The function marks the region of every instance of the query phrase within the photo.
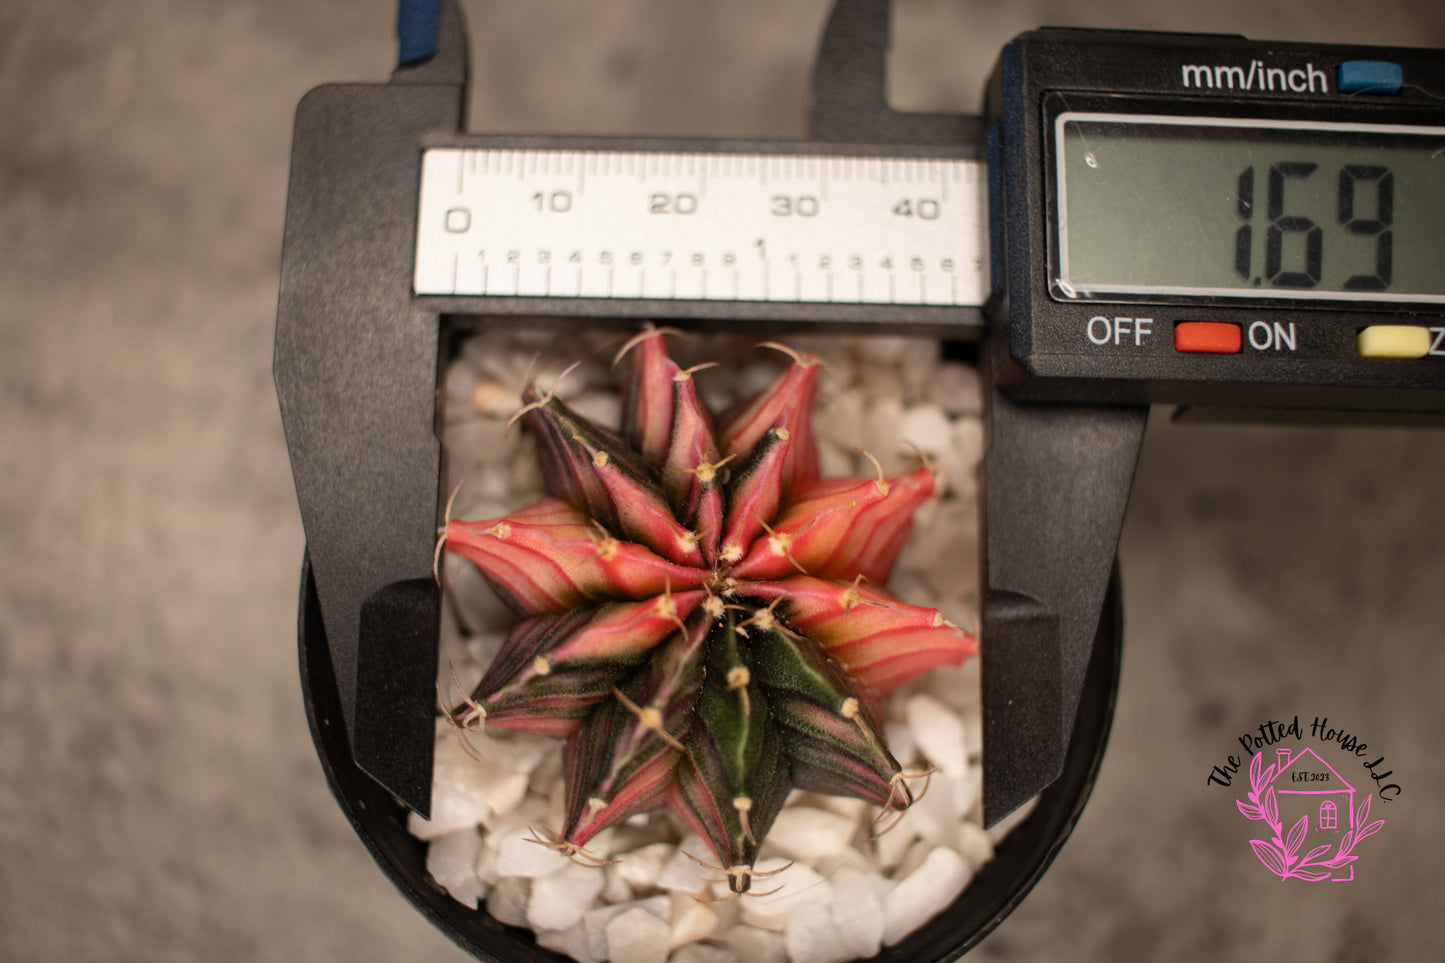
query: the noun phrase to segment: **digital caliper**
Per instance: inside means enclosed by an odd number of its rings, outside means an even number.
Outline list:
[[[1253,42],[1239,37],[1048,29],[1026,34],[1004,48],[980,116],[897,114],[883,100],[889,9],[886,0],[838,0],[815,67],[809,141],[777,142],[465,134],[466,40],[454,3],[442,3],[436,53],[398,69],[388,84],[324,85],[298,107],[282,267],[275,372],[315,585],[355,762],[413,810],[429,812],[438,592],[431,575],[438,511],[437,379],[448,331],[481,317],[667,320],[702,328],[910,333],[976,343],[988,386],[982,557],[984,816],[990,824],[1056,779],[1065,762],[1150,403],[1176,403],[1188,417],[1445,423],[1445,56],[1439,52]]]

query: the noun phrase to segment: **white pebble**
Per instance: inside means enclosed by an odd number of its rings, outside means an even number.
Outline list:
[[[966,765],[963,727],[960,718],[939,700],[925,693],[919,693],[909,698],[905,705],[905,714],[919,747],[927,758],[945,773],[954,776],[962,773]]]
[[[667,843],[656,843],[619,855],[620,862],[613,867],[619,876],[636,889],[647,889],[657,886],[659,876],[664,866],[675,853],[675,847]]]
[[[715,858],[705,843],[697,836],[691,835],[679,845],[678,850],[661,869],[656,881],[656,886],[668,890],[695,893],[705,890],[715,874],[695,860],[711,863]],[[689,853],[697,859],[689,858]]]
[[[468,400],[475,411],[499,420],[510,417],[522,404],[519,394],[498,380],[492,379],[484,379],[476,382]]]
[[[613,904],[625,903],[633,900],[636,894],[632,885],[617,872],[617,865],[606,866],[605,873],[606,881],[601,896],[602,900],[606,903]]]
[[[983,444],[984,434],[982,421],[975,418],[960,418],[952,423],[952,445],[964,461],[967,468],[971,470],[977,467],[983,455]]]
[[[491,503],[506,503],[512,500],[512,469],[504,462],[490,460],[485,465],[468,477],[466,486],[453,504],[455,518],[476,519],[479,515],[485,517],[492,514]],[[473,498],[489,506],[485,512],[477,510],[472,503]]]
[[[936,457],[950,448],[953,436],[952,428],[948,420],[938,408],[931,405],[921,405],[908,408],[903,414],[899,435],[902,441],[911,443],[932,457]]]
[[[904,465],[906,448],[902,443],[900,432],[900,422],[903,410],[901,400],[896,397],[876,398],[866,412],[862,428],[863,438],[857,443],[878,459],[885,473],[891,475],[899,473]]]
[[[535,934],[539,946],[564,954],[581,963],[600,963],[599,958],[590,953],[584,926],[579,922],[563,930],[540,930]]]
[[[683,894],[674,894],[671,921],[670,947],[676,948],[686,944],[705,939],[712,935],[718,927],[719,921],[717,913],[708,905]]]
[[[980,800],[982,785],[982,775],[981,768],[976,765],[970,765],[966,771],[952,783],[955,796],[956,809],[960,816],[968,814]]]
[[[747,925],[734,926],[721,938],[736,951],[740,959],[745,960],[749,963],[787,963],[786,942],[781,934]]]
[[[795,859],[815,860],[847,846],[854,830],[855,822],[833,813],[805,806],[783,808],[776,818],[767,838],[782,852]]]
[[[426,862],[427,871],[437,883],[449,892],[457,901],[474,908],[486,890],[477,873],[477,858],[481,848],[481,835],[472,827],[435,838],[428,845]]]
[[[569,404],[573,411],[598,425],[616,431],[620,425],[621,405],[620,395],[610,391],[590,391],[572,400]]]
[[[510,471],[508,477],[509,489],[511,493],[524,492],[530,492],[541,487],[543,482],[541,470],[535,457],[524,457],[519,455],[511,461]]]
[[[738,397],[748,399],[765,390],[776,380],[780,373],[778,365],[770,361],[757,361],[743,367],[736,380]]]
[[[884,722],[885,738],[887,746],[901,766],[908,767],[915,761],[916,745],[912,732],[905,721],[891,718]]]
[[[632,909],[641,909],[652,914],[665,922],[670,919],[671,901],[667,896],[660,895],[645,900],[616,905],[599,907],[588,911],[582,919],[587,933],[589,952],[598,959],[606,959],[609,951],[606,930],[608,924],[619,915]]]
[[[927,792],[919,796],[915,793],[915,801],[906,811],[903,821],[928,843],[956,848],[959,844],[959,821],[962,814],[957,804],[952,780],[936,774]]]
[[[907,377],[911,380],[920,380],[930,383],[933,375],[941,360],[941,345],[937,340],[930,338],[908,338],[900,359],[900,366]]]
[[[472,743],[475,751],[485,759],[482,763],[468,756],[454,737],[449,735],[436,741],[433,768],[432,813],[430,820],[423,820],[414,813],[409,816],[408,826],[413,835],[426,840],[482,823],[493,814],[488,798],[499,782],[515,771],[509,754],[483,738],[474,738]]]
[[[980,759],[982,747],[982,732],[981,719],[978,709],[978,694],[976,689],[973,693],[973,704],[962,706],[961,717],[964,723],[964,745],[967,758],[972,761]],[[968,662],[977,663],[976,658]]]
[[[909,818],[906,816],[886,832],[875,838],[873,844],[878,866],[884,870],[892,870],[901,864],[917,837],[916,831]],[[893,816],[884,816],[885,820],[891,820]]]
[[[527,903],[531,884],[531,880],[519,877],[501,879],[490,891],[487,897],[487,912],[503,924],[522,927],[527,925]]]
[[[871,804],[865,800],[853,797],[797,793],[785,805],[799,804],[822,810],[842,816],[856,826],[865,813],[869,811]]]
[[[896,363],[902,359],[907,348],[909,339],[901,337],[872,337],[860,341],[866,358],[873,362],[890,363]]]
[[[893,875],[896,880],[905,879],[918,869],[937,845],[927,840],[919,839],[910,846],[910,847],[896,868]]]
[[[476,372],[468,366],[455,364],[448,366],[443,377],[443,397],[447,416],[450,420],[460,415],[465,416],[478,381]]]
[[[855,461],[855,452],[851,447],[846,449],[826,441],[819,444],[818,451],[820,476],[824,478],[850,477],[856,474]]]
[[[528,920],[535,930],[564,930],[579,922],[601,892],[605,882],[605,874],[600,867],[570,865],[563,870],[540,877],[534,880],[528,904]]]
[[[960,853],[968,861],[975,872],[993,857],[994,847],[986,832],[977,823],[966,821],[961,825],[960,838]]]
[[[484,841],[484,848],[499,850],[502,844],[510,837],[517,835],[532,836],[532,827],[546,824],[546,802],[544,798],[529,793],[518,808],[497,818],[494,824],[489,826]]]
[[[982,389],[977,367],[956,362],[943,362],[935,372],[931,381],[932,397],[949,415],[979,414],[982,410]]]
[[[932,918],[948,906],[962,890],[970,876],[968,864],[955,852],[942,846],[933,850],[919,868],[900,882],[884,901],[885,924],[883,938],[885,944],[892,945]]]
[[[505,422],[473,417],[470,420],[444,425],[442,441],[449,452],[456,452],[456,463],[450,466],[455,472],[454,477],[465,473],[469,478],[479,465],[496,462],[506,458],[513,441],[507,436]]]
[[[839,392],[820,404],[814,419],[814,427],[821,442],[847,450],[857,443],[865,408],[862,395],[856,388]]]
[[[740,963],[739,955],[731,949],[700,943],[691,943],[676,950],[669,958],[669,963]],[[753,959],[749,958],[747,963],[756,963]]]
[[[855,954],[844,940],[827,908],[816,904],[807,904],[796,909],[787,920],[785,934],[787,952],[791,963],[842,963],[856,958]]]
[[[560,853],[546,845],[534,842],[529,833],[516,832],[508,835],[501,840],[498,850],[497,870],[502,877],[517,877],[536,878],[560,871],[571,865],[568,859]]]
[[[524,799],[528,788],[529,776],[524,772],[517,772],[510,775],[497,782],[487,793],[486,798],[493,817],[506,815],[516,810]]]
[[[876,955],[880,948],[884,927],[884,917],[882,904],[877,893],[879,878],[851,869],[843,869],[831,878],[835,896],[831,911],[832,920],[842,941],[856,958],[865,959]]]
[[[780,932],[784,930],[789,916],[803,905],[815,904],[828,905],[833,899],[832,887],[824,877],[806,864],[798,862],[788,866],[787,861],[775,858],[758,861],[755,868],[760,873],[781,870],[773,875],[754,879],[753,887],[759,890],[777,889],[769,895],[750,896],[743,899],[742,919],[750,925]]]
[[[632,908],[618,915],[605,925],[608,951],[607,959],[615,963],[665,963],[668,955],[670,930],[668,923],[643,908]]]
[[[874,873],[878,869],[871,855],[854,846],[850,845],[842,847],[837,852],[811,862],[814,868],[827,878],[831,879],[840,871],[844,869],[866,873]]]

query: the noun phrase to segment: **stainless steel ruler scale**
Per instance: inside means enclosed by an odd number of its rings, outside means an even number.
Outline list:
[[[418,295],[679,301],[981,306],[987,295],[987,223],[983,164],[977,160],[937,157],[580,149],[440,148],[423,151],[413,291]]]

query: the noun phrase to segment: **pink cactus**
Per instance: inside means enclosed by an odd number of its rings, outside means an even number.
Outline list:
[[[623,348],[633,369],[624,392],[622,435],[594,425],[551,396],[528,387],[521,414],[537,441],[550,497],[501,519],[448,522],[445,547],[471,560],[522,619],[474,693],[452,716],[460,726],[499,725],[566,738],[567,813],[555,844],[574,855],[600,830],[641,811],[667,806],[707,840],[736,893],[748,890],[757,849],[792,788],[858,797],[897,812],[913,802],[904,774],[881,739],[879,697],[936,665],[957,664],[976,651],[976,639],[932,610],[902,603],[881,588],[908,533],[912,513],[934,490],[928,470],[888,478],[820,480],[811,424],[819,362],[800,355],[773,385],[718,424],[700,402],[692,375],[669,358],[661,331],[648,328]]]

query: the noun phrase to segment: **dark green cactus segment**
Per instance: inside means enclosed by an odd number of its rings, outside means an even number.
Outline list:
[[[743,786],[748,774],[758,767],[763,746],[762,733],[768,722],[768,703],[745,655],[745,641],[736,630],[737,613],[729,610],[713,626],[708,642],[707,676],[699,698],[698,715],[717,751],[729,783]]]
[[[705,561],[694,534],[677,521],[656,474],[643,457],[627,445],[620,436],[587,420],[553,397],[537,397],[524,408],[528,422],[538,436],[542,472],[550,493],[583,510],[617,538],[642,544],[675,563],[701,567]],[[536,396],[533,388],[523,398]]]
[[[751,867],[756,860],[757,850],[787,798],[792,785],[788,758],[775,727],[763,726],[757,733],[756,767],[740,782],[730,780],[725,754],[699,712],[699,724],[688,741],[688,753],[677,769],[677,791],[694,827],[701,831],[714,851],[725,860],[728,869]],[[746,892],[751,882],[748,872],[729,872],[728,879],[733,892]]]
[[[662,491],[655,473],[641,456],[618,435],[578,414],[560,400],[540,396],[533,387],[523,394],[524,403],[538,405],[525,416],[539,440],[544,479],[551,494],[584,508],[606,525],[609,521],[597,511],[591,511],[597,494],[585,470],[597,451],[602,452],[634,482],[651,488],[663,499]],[[553,487],[567,485],[565,492]]]
[[[659,735],[641,739],[629,738],[635,731],[633,714],[619,699],[601,704],[568,739],[563,755],[567,798],[562,841],[581,847],[597,832],[611,824],[658,806],[671,783],[674,771],[683,754]]]
[[[737,613],[728,609],[714,625],[709,636],[707,672],[697,704],[697,721],[688,739],[688,757],[678,772],[678,789],[696,824],[704,833],[715,852],[726,857],[728,867],[746,867],[754,863],[759,843],[765,836],[792,787],[788,759],[777,729],[770,723],[768,701],[747,660],[747,641],[736,629]],[[729,874],[734,891],[745,891],[749,881],[747,874]]]
[[[789,629],[780,618],[786,604],[785,600],[774,609],[768,609],[766,605],[756,603],[755,614],[740,623],[741,630],[746,632],[750,651],[764,685],[770,690],[800,698],[837,712],[843,711],[845,703],[851,699],[856,703],[855,687],[841,667],[832,660],[818,643]]]
[[[897,777],[901,768],[882,741],[878,723],[867,701],[858,698],[856,687],[816,641],[790,631],[771,610],[759,609],[752,625],[746,625],[750,646],[776,725],[781,729],[794,772],[794,781],[800,788],[832,794],[855,796],[884,806],[908,799],[906,788]],[[785,601],[776,610],[785,611]]]
[[[827,794],[853,796],[880,805],[901,810],[911,803],[911,795],[900,778],[901,767],[879,738],[876,721],[862,708],[851,718],[799,698],[783,696],[771,702],[775,722],[785,731],[784,740],[791,760],[794,782],[800,789]]]
[[[701,611],[688,621],[685,631],[678,631],[656,650],[646,666],[612,694],[620,707],[609,735],[612,748],[604,777],[598,784],[597,795],[607,799],[659,754],[679,752],[694,722],[694,712],[704,680],[707,630],[707,617]]]
[[[610,606],[599,607],[531,618],[517,625],[485,675],[476,693],[490,720],[498,722],[514,717],[529,718],[544,709],[551,718],[574,719],[583,717],[640,663],[648,653],[609,652],[606,658],[557,658],[558,652]],[[457,712],[464,715],[468,707],[464,705]]]
[[[704,680],[708,618],[699,611],[653,653],[647,664],[621,685],[568,742],[564,760],[567,772],[568,802],[564,840],[581,845],[603,824],[598,816],[611,823],[656,804],[666,787],[694,721],[694,709]]]

